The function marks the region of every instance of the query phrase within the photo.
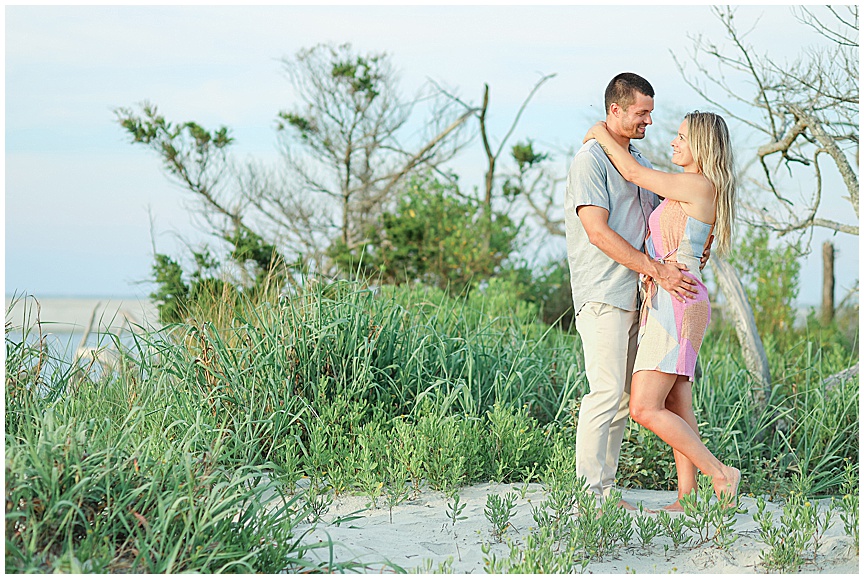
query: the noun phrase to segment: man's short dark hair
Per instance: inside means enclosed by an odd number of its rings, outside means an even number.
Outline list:
[[[635,93],[637,92],[653,98],[655,93],[653,88],[647,80],[637,74],[625,72],[617,75],[613,78],[607,86],[605,93],[605,111],[608,113],[612,103],[617,103],[622,109],[626,110],[635,100]]]

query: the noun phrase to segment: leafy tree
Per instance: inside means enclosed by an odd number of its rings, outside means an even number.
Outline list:
[[[237,235],[226,239],[233,248],[224,264],[215,259],[208,248],[192,253],[195,265],[188,276],[179,263],[168,255],[156,253],[152,267],[153,277],[157,287],[150,295],[156,304],[160,319],[164,323],[184,321],[191,313],[194,305],[205,309],[210,304],[218,303],[222,306],[234,307],[239,304],[240,293],[256,298],[275,288],[282,288],[288,271],[280,256],[272,245],[267,244],[250,232],[241,230]]]
[[[183,271],[180,265],[169,256],[164,254],[156,254],[152,270],[157,289],[150,296],[156,304],[160,320],[164,323],[171,323],[181,321],[184,317],[183,305],[187,302],[189,293],[189,286],[183,279]]]
[[[228,153],[234,140],[226,126],[211,131],[194,122],[174,123],[165,119],[153,104],[143,103],[138,109],[116,108],[117,120],[133,143],[144,146],[159,155],[166,173],[191,195],[206,230],[225,243],[218,251],[228,250],[223,259],[204,264],[198,259],[205,254],[193,254],[196,265],[186,273],[179,262],[164,254],[156,254],[153,269],[157,289],[154,293],[163,321],[181,320],[188,312],[188,305],[206,296],[240,292],[252,294],[295,281],[294,273],[306,274],[310,269],[333,274],[326,247],[336,238],[339,244],[330,254],[338,254],[341,247],[356,248],[369,235],[375,236],[383,209],[392,204],[399,185],[419,169],[434,170],[460,150],[460,130],[473,111],[454,114],[449,100],[431,111],[430,121],[422,123],[432,132],[419,142],[404,146],[400,134],[420,97],[407,101],[399,96],[396,74],[387,54],[361,54],[345,45],[318,45],[282,61],[299,100],[295,106],[279,113],[277,128],[285,149],[285,164],[273,170],[254,162],[243,165],[233,164]]]
[[[755,321],[760,335],[764,337],[771,336],[780,344],[786,344],[793,332],[796,315],[795,300],[799,291],[800,249],[798,243],[779,243],[772,247],[770,243],[770,231],[764,228],[749,227],[738,235],[740,241],[736,246],[730,259],[738,271],[753,309]]]
[[[299,102],[278,114],[277,129],[285,149],[284,164],[270,168],[254,161],[244,164],[233,163],[228,153],[234,140],[226,126],[211,131],[194,122],[174,123],[165,119],[153,104],[143,103],[138,109],[116,108],[117,120],[134,143],[144,146],[159,155],[166,173],[191,194],[205,230],[224,240],[237,240],[238,248],[250,242],[266,254],[277,249],[283,263],[327,273],[331,265],[326,259],[326,247],[338,236],[348,247],[360,241],[367,230],[378,222],[383,209],[393,201],[397,187],[418,169],[433,170],[456,154],[461,145],[460,130],[473,112],[457,112],[449,101],[431,109],[429,121],[420,121],[430,134],[405,142],[402,133],[416,103],[427,94],[408,101],[399,96],[397,77],[387,54],[359,54],[348,45],[320,45],[299,52],[295,58],[282,60]]]
[[[359,247],[351,248],[339,242],[332,246],[332,256],[346,270],[359,272],[367,276],[378,275],[384,283],[420,282],[460,292],[468,284],[485,280],[499,272],[501,264],[513,251],[519,227],[505,214],[494,214],[489,222],[483,219],[483,206],[476,201],[459,195],[456,185],[443,183],[429,176],[413,178],[402,193],[394,210],[383,214],[381,229],[369,230],[366,242]]]

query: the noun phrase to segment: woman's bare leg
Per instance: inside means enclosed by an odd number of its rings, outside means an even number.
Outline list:
[[[740,481],[740,471],[721,462],[707,449],[697,434],[683,418],[666,408],[666,398],[675,385],[677,375],[654,371],[643,371],[634,374],[631,387],[630,409],[633,419],[656,434],[674,449],[690,460],[702,472],[711,477],[715,493],[719,498],[721,493],[731,493],[733,499],[737,494],[737,488]]]
[[[684,376],[678,376],[665,401],[666,409],[680,416],[698,436],[698,424],[693,411],[692,398],[692,383]],[[697,470],[693,462],[680,452],[673,449],[676,467],[678,486],[678,498],[674,503],[663,508],[668,511],[679,512],[684,510],[679,501],[684,496],[697,490]]]

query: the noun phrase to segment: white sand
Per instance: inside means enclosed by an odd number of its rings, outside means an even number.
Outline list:
[[[336,498],[322,520],[303,542],[326,541],[328,535],[335,543],[334,560],[340,562],[352,560],[365,563],[367,572],[389,572],[382,562],[389,561],[409,571],[425,569],[426,561],[431,559],[433,572],[451,556],[453,573],[484,573],[482,545],[489,544],[499,560],[506,559],[509,552],[506,542],[497,543],[491,533],[491,526],[484,515],[487,494],[518,492],[520,485],[481,484],[460,489],[460,496],[467,504],[462,514],[468,517],[452,526],[446,512],[447,499],[441,492],[425,491],[417,498],[394,507],[392,525],[384,500],[379,498],[379,508],[367,508],[368,497],[345,495]],[[697,547],[682,546],[675,550],[667,537],[657,536],[648,548],[641,547],[635,532],[630,546],[623,547],[612,557],[588,565],[587,572],[615,574],[631,572],[664,574],[765,573],[760,564],[760,551],[766,546],[759,539],[758,526],[751,516],[756,512],[755,499],[741,496],[741,503],[750,513],[738,515],[734,528],[738,538],[726,552],[708,544]],[[860,567],[852,538],[845,535],[840,515],[835,515],[814,563],[807,563],[799,572],[857,574]],[[517,501],[517,513],[511,520],[514,526],[506,533],[521,546],[530,528],[536,526],[531,514],[531,503],[538,504],[543,500],[543,489],[537,484],[531,484],[524,498]],[[676,493],[664,491],[624,490],[624,499],[635,505],[641,502],[647,509],[658,509],[674,501]],[[327,561],[329,551],[325,548],[312,551],[310,556]],[[337,525],[333,521],[360,510],[357,519]],[[769,504],[777,522],[783,509],[775,504]],[[313,525],[304,525],[299,532]]]

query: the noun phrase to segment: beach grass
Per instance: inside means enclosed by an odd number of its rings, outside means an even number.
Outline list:
[[[493,284],[459,297],[425,287],[369,287],[353,282],[309,282],[294,293],[193,309],[186,322],[137,333],[129,346],[115,340],[119,361],[108,369],[90,359],[71,360],[41,339],[41,323],[6,319],[6,569],[10,572],[223,572],[334,571],[354,568],[356,563],[312,556],[311,549],[329,549],[326,543],[306,544],[299,523],[322,518],[335,495],[355,492],[392,507],[426,486],[448,493],[478,481],[519,482],[539,480],[553,488],[574,488],[566,473],[581,396],[587,389],[578,335],[540,323],[536,306],[515,299],[504,285]],[[775,383],[765,406],[756,403],[757,384],[746,372],[731,328],[711,326],[700,356],[704,375],[693,387],[701,435],[714,453],[743,472],[742,492],[783,496],[797,476],[807,475],[813,496],[845,493],[858,464],[858,377],[825,388],[824,380],[856,362],[857,355],[805,335],[787,352],[770,352]],[[619,486],[670,489],[675,485],[671,451],[653,434],[631,422],[619,469]]]

